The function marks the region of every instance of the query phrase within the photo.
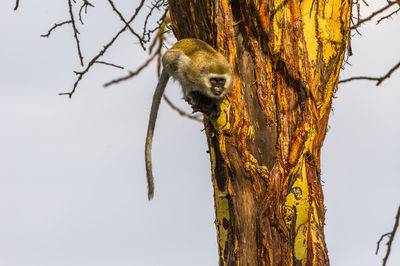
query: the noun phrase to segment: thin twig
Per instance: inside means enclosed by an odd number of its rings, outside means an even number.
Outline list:
[[[396,4],[396,1],[390,2],[392,1],[387,1],[388,4],[382,8],[373,13],[369,16],[367,18],[358,20],[357,24],[354,25],[349,28],[351,29],[355,29],[359,27],[362,24],[368,21],[372,20],[372,18],[373,18],[379,14],[383,12],[389,8],[393,5]]]
[[[386,19],[390,19],[393,15],[398,13],[400,10],[400,8],[387,15],[380,18],[377,22],[378,25],[381,21],[382,21]]]
[[[158,30],[161,26],[168,12],[168,8],[166,8],[164,13],[162,17],[161,17],[159,21],[157,21],[157,26],[152,29],[147,29],[147,25],[151,16],[153,12],[153,11],[158,10],[162,7],[167,7],[168,5],[166,0],[156,0],[152,5],[150,8],[150,10],[147,15],[145,19],[143,30],[142,38],[146,41],[144,42],[149,42],[151,39],[150,35]]]
[[[74,37],[76,42],[78,53],[81,65],[82,66],[84,66],[82,53],[81,52],[80,44],[78,36],[79,33],[76,27],[73,12],[71,0],[68,0],[69,10],[72,26],[74,34]]]
[[[102,64],[110,66],[121,69],[124,69],[124,67],[114,64],[103,61],[97,61],[94,63]]]
[[[125,81],[139,74],[144,68],[148,66],[151,61],[158,55],[155,53],[142,64],[137,70],[133,71],[129,71],[128,75],[115,79],[112,80],[108,82],[103,85],[105,87],[107,87],[111,85],[117,84],[123,81]]]
[[[383,237],[390,235],[390,237],[387,243],[386,244],[388,247],[384,258],[383,259],[383,264],[381,265],[385,266],[387,262],[390,255],[392,245],[397,229],[399,225],[400,215],[400,206],[399,206],[396,217],[395,218],[395,223],[393,228],[391,232],[383,235],[381,237],[377,244],[378,246],[376,254],[378,252],[380,240],[384,238]]]
[[[66,24],[72,23],[72,21],[70,20],[66,21],[60,23],[56,23],[52,28],[50,28],[47,34],[43,34],[39,36],[44,37],[48,38],[53,30],[57,29],[56,28]]]
[[[140,35],[136,33],[129,24],[130,23],[127,23],[125,19],[119,11],[119,10],[116,9],[115,5],[112,0],[108,0],[113,10],[120,18],[123,23],[127,26],[129,30],[134,36],[138,38],[140,44],[144,51],[145,50],[147,49],[145,48],[143,38],[139,36]]]
[[[163,98],[172,109],[178,112],[179,115],[186,117],[190,119],[192,119],[196,121],[201,122],[204,120],[202,118],[201,120],[201,115],[198,114],[194,115],[189,114],[176,106],[170,101],[168,97],[167,97],[164,93]]]
[[[376,77],[360,76],[348,78],[349,79],[340,80],[339,83],[344,83],[349,82],[355,80],[368,80],[377,81],[376,86],[378,86],[385,80],[389,78],[394,71],[400,67],[400,62],[399,62],[392,68],[383,76],[381,77]]]
[[[14,11],[16,11],[18,9],[19,5],[19,0],[16,0],[16,5],[15,3]]]
[[[69,98],[71,98],[73,94],[74,94],[78,84],[83,77],[91,68],[94,64],[100,57],[104,55],[108,48],[110,48],[117,39],[127,28],[125,25],[113,38],[109,43],[105,45],[103,49],[94,57],[92,59],[88,64],[86,68],[81,72],[75,72],[78,76],[77,80],[75,82],[71,91],[69,92],[63,93],[59,93],[59,95],[68,95]],[[145,1],[146,0],[141,0],[140,4],[139,5],[136,9],[134,13],[128,22],[129,25],[133,20],[134,20],[141,9]]]
[[[87,14],[87,8],[88,6],[93,7],[95,6],[86,0],[83,0],[83,2],[82,6],[81,6],[78,15],[79,13],[79,19],[82,25],[83,24],[84,24],[82,19],[82,15],[81,14],[83,9],[85,9],[85,14]]]
[[[375,253],[377,256],[380,246],[380,244],[384,238],[391,235],[391,232],[387,233],[386,233],[382,235],[381,236],[377,243],[377,248]]]
[[[149,57],[137,70],[128,72],[128,75],[112,80],[102,86],[107,87],[114,84],[118,84],[120,82],[125,81],[132,78],[137,75],[146,67],[157,57],[157,71],[158,77],[160,76],[161,62],[163,43],[163,42],[165,38],[161,31],[161,27],[160,30],[156,35],[154,38],[153,42],[151,43],[149,51],[152,52],[156,44],[158,44],[157,48],[154,53],[154,54]],[[170,21],[168,20],[160,26],[164,28],[166,24]]]

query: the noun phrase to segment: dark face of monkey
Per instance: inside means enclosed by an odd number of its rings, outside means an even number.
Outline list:
[[[212,93],[216,96],[221,96],[225,89],[225,87],[226,79],[223,77],[213,77],[211,78],[210,79],[211,87],[210,89]]]

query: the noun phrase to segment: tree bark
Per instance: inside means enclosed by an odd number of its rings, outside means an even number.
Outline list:
[[[325,213],[320,175],[320,152],[326,132],[333,94],[337,87],[338,75],[344,56],[349,33],[351,6],[351,0],[192,0],[169,0],[169,8],[173,29],[177,38],[198,38],[204,40],[224,54],[232,65],[235,73],[235,83],[221,106],[221,115],[215,119],[204,119],[210,152],[217,228],[220,265],[330,265],[324,238],[324,225]]]

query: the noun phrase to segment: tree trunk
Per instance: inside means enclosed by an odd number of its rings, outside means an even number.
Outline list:
[[[344,56],[349,33],[351,0],[201,0],[169,0],[169,8],[173,29],[177,38],[198,38],[206,41],[226,56],[232,65],[235,73],[235,82],[226,99],[221,105],[222,114],[216,119],[205,119],[205,124],[211,159],[220,265],[329,265],[323,230],[325,215],[320,176],[320,152],[326,132],[333,94],[337,85],[338,75]]]

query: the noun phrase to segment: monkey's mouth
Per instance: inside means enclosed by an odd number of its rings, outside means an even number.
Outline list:
[[[221,95],[224,90],[224,87],[222,86],[218,86],[214,85],[211,87],[211,91],[214,95],[219,96]]]

